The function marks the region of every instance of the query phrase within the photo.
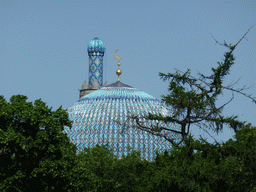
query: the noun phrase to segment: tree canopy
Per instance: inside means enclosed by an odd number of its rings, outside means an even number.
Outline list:
[[[234,65],[234,59],[233,52],[238,45],[245,37],[252,27],[251,27],[235,45],[229,44],[229,45],[225,42],[222,44],[215,40],[219,44],[224,46],[229,49],[224,55],[224,58],[222,62],[218,62],[218,66],[211,69],[213,73],[209,76],[199,73],[197,77],[192,76],[189,68],[185,73],[177,69],[175,73],[171,73],[165,74],[160,72],[159,74],[161,79],[165,81],[169,79],[169,88],[170,94],[166,95],[167,96],[162,95],[162,100],[166,105],[171,107],[172,111],[172,116],[164,116],[160,114],[149,114],[143,117],[139,117],[133,114],[130,118],[136,119],[137,128],[158,136],[163,137],[174,145],[179,147],[182,143],[187,144],[187,139],[190,132],[190,128],[192,124],[196,125],[204,130],[211,129],[218,133],[223,130],[223,126],[227,125],[235,131],[243,126],[245,122],[243,121],[239,121],[237,115],[225,116],[222,113],[223,108],[233,100],[235,93],[241,94],[250,99],[256,104],[256,97],[244,92],[247,88],[246,87],[235,89],[233,84],[226,86],[223,83],[226,76],[230,74],[231,67]],[[143,118],[153,120],[176,123],[181,127],[180,131],[175,130],[168,127],[154,126],[148,127],[143,125],[141,119]],[[233,96],[229,101],[221,106],[217,106],[216,103],[219,95],[223,93],[223,90],[228,90],[232,92]],[[175,138],[170,137],[169,134],[165,134],[166,131],[181,135],[181,139],[177,142]]]
[[[66,187],[70,187],[69,179],[70,175],[69,171],[74,165],[74,160],[76,156],[76,146],[69,142],[69,140],[65,134],[61,132],[64,125],[71,126],[71,123],[68,118],[67,114],[61,107],[55,111],[53,111],[47,107],[45,103],[40,100],[36,100],[34,103],[26,101],[28,97],[20,95],[10,97],[10,102],[7,102],[1,95],[0,100],[0,159],[1,171],[0,175],[1,185],[0,187],[1,191],[20,191],[21,189],[31,191],[44,191],[61,189]]]

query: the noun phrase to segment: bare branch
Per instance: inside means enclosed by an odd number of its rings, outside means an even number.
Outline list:
[[[146,127],[141,124],[143,122],[139,122],[139,117],[134,115],[133,116],[129,116],[129,118],[135,119],[137,124],[142,128],[147,129],[152,129],[147,127]],[[178,131],[171,129],[163,127],[158,127],[158,129],[169,131],[171,131],[175,133],[181,134],[183,132],[179,131]]]
[[[255,26],[255,24],[251,27],[250,27],[244,35],[237,43],[234,47],[234,48],[240,43],[242,39],[244,39],[247,34],[251,29],[251,28]]]
[[[232,84],[229,85],[228,87],[229,87],[233,86],[239,82],[242,77],[239,78],[239,79]]]
[[[252,99],[255,104],[256,104],[256,97],[251,97],[251,94],[249,95],[245,93],[244,93],[240,91],[245,89],[242,89],[238,90],[228,87],[222,86],[222,88],[233,91],[234,92],[236,92],[243,95],[248,98]]]
[[[135,115],[134,115],[127,117],[130,118],[135,119],[138,126],[136,127],[143,131],[145,131],[153,135],[163,137],[168,141],[171,142],[172,145],[178,146],[183,140],[182,140],[178,143],[177,144],[174,140],[176,139],[171,139],[165,135],[160,133],[162,131],[158,132],[152,131],[150,130],[151,128],[144,126],[140,123],[143,123],[139,121],[139,117]],[[174,132],[175,133],[182,134],[182,132],[181,131],[171,130],[173,129],[168,129],[164,127],[160,127],[159,129],[170,131]],[[120,124],[120,121],[112,120],[115,122],[116,122]],[[125,127],[125,124],[124,125]]]
[[[252,27],[250,27],[240,40],[233,46],[232,45],[232,49],[231,47],[224,44],[219,43],[213,36],[212,34],[212,36],[214,39],[216,43],[217,44],[221,44],[219,45],[225,46],[231,48],[231,52],[229,53],[232,53],[236,46],[244,39],[247,34],[251,29],[251,28],[255,26],[254,24]]]
[[[168,141],[172,143],[174,145],[176,145],[176,142],[175,144],[174,139],[171,139],[167,137],[163,134],[158,133],[151,131],[150,132],[150,128],[142,126],[138,120],[139,119],[136,119],[136,123],[140,126],[137,127],[142,130],[152,134],[153,135],[154,135],[158,136],[163,137]]]

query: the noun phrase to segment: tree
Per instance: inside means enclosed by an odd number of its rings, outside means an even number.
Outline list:
[[[256,127],[252,127],[250,123],[241,127],[236,133],[233,140],[231,139],[221,145],[217,144],[210,144],[203,139],[198,140],[194,140],[192,136],[188,136],[187,142],[189,142],[189,145],[183,145],[178,150],[175,146],[173,151],[166,152],[163,154],[157,154],[155,161],[151,163],[154,170],[152,172],[153,182],[151,183],[152,189],[156,189],[168,191],[174,190],[175,191],[216,191],[220,192],[237,191],[256,191],[256,185],[255,175],[256,169],[256,152],[255,148],[256,144]],[[195,148],[208,148],[200,153],[194,151]]]
[[[231,102],[235,95],[226,103],[219,107],[216,106],[216,102],[219,95],[223,93],[223,90],[227,90],[241,94],[250,99],[256,104],[256,98],[244,92],[242,92],[248,88],[235,89],[233,84],[227,86],[223,85],[224,78],[230,73],[230,69],[234,63],[233,51],[237,46],[245,37],[252,27],[251,27],[235,45],[228,45],[225,41],[222,45],[216,40],[217,43],[226,47],[230,50],[225,53],[223,62],[218,62],[218,67],[212,69],[212,75],[208,76],[198,73],[198,78],[192,76],[189,68],[185,73],[176,69],[176,73],[171,73],[165,74],[160,72],[159,75],[165,81],[170,79],[169,88],[170,93],[166,96],[162,96],[162,100],[173,109],[173,116],[163,116],[160,114],[149,114],[143,117],[140,117],[136,115],[131,115],[129,118],[136,120],[137,128],[155,135],[162,137],[171,142],[173,146],[179,146],[183,143],[188,144],[187,140],[191,125],[194,124],[207,131],[206,128],[214,130],[218,133],[223,130],[223,125],[227,125],[235,131],[245,124],[245,122],[238,121],[237,116],[224,117],[221,112],[225,106]],[[174,130],[170,128],[162,127],[158,125],[150,127],[143,126],[141,119],[144,118],[148,120],[153,120],[176,123],[180,125],[181,131]],[[164,133],[165,131],[181,135],[181,139],[178,143],[171,137]]]
[[[39,99],[34,102],[27,102],[27,96],[17,95],[11,97],[9,102],[6,101],[3,96],[0,96],[0,182],[0,187],[1,191],[53,191],[72,188],[72,184],[70,182],[70,171],[75,164],[76,152],[76,146],[69,142],[67,135],[61,132],[65,125],[71,127],[71,123],[68,118],[68,114],[61,107],[55,111],[52,111],[52,108],[49,109],[44,102]]]
[[[221,148],[220,152],[223,157],[225,157],[223,163],[228,169],[228,173],[227,182],[231,191],[256,191],[256,182],[255,178],[256,174],[256,127],[251,126],[251,124],[246,124],[242,129],[238,130],[234,137],[235,137],[235,142],[234,140],[230,140],[224,144]],[[225,173],[225,168],[221,170]]]
[[[97,146],[91,149],[86,148],[84,153],[79,154],[76,165],[73,170],[73,174],[75,174],[76,186],[79,191],[210,191],[226,192],[231,191],[243,191],[247,192],[255,190],[256,152],[255,148],[256,140],[256,127],[247,124],[237,131],[234,137],[236,139],[231,139],[222,145],[216,144],[208,144],[204,139],[194,140],[192,136],[188,136],[187,142],[191,143],[187,146],[183,145],[178,150],[174,145],[174,150],[157,155],[154,162],[149,162],[145,160],[141,160],[139,152],[133,152],[120,160],[117,160],[113,154],[113,150],[109,150],[104,146]],[[193,148],[209,148],[201,153],[194,152]]]
[[[236,131],[235,140],[231,139],[222,145],[216,144],[210,144],[203,140],[199,141],[195,140],[189,135],[187,139],[188,145],[184,145],[180,147],[174,146],[173,151],[162,154],[157,154],[154,162],[142,161],[139,152],[133,152],[120,160],[117,160],[112,150],[105,146],[97,146],[93,149],[85,148],[83,153],[76,154],[76,148],[74,144],[70,143],[66,134],[61,132],[64,125],[71,126],[66,112],[60,108],[55,111],[50,110],[41,100],[36,100],[34,103],[28,102],[26,96],[17,95],[12,97],[8,103],[1,95],[0,100],[0,191],[122,191],[234,191],[249,191],[256,190],[255,174],[256,170],[256,128],[249,125],[244,125]],[[207,149],[199,153],[194,152],[194,148]]]

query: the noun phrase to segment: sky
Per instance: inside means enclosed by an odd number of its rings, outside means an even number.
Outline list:
[[[216,44],[214,38],[221,42],[236,44],[250,27],[256,23],[256,0],[196,0],[192,1],[178,0],[157,0],[153,1],[147,0],[140,1],[136,0],[127,1],[113,0],[71,0],[0,0],[0,93],[8,102],[12,95],[22,94],[28,96],[28,101],[32,102],[40,98],[55,110],[61,106],[66,109],[79,99],[79,90],[85,80],[88,82],[89,57],[87,51],[87,46],[92,39],[96,37],[102,40],[106,48],[103,63],[103,82],[113,83],[117,81],[117,61],[114,56],[115,50],[119,49],[117,56],[121,58],[121,66],[122,74],[119,78],[121,82],[137,88],[161,100],[161,95],[168,95],[168,82],[163,82],[159,76],[159,72],[168,73],[174,73],[176,68],[184,72],[189,68],[195,78],[199,72],[210,76],[212,67],[216,67],[218,61],[222,61],[223,55],[228,49],[223,46]],[[234,52],[235,62],[231,69],[230,75],[225,78],[224,85],[228,85],[241,78],[234,88],[240,88],[244,86],[252,87],[245,92],[256,96],[256,69],[255,65],[256,57],[256,26],[250,30],[246,37],[237,47]],[[235,98],[223,111],[225,116],[238,115],[239,120],[249,122],[256,126],[256,106],[250,99],[238,94],[234,94]],[[224,142],[233,137],[235,132],[225,127],[222,133],[217,134],[209,130],[212,136],[219,142]],[[190,132],[197,140],[200,134],[210,142],[214,141],[207,133],[193,126]],[[216,106],[220,106],[229,100],[232,96],[231,92],[225,91],[218,101]]]

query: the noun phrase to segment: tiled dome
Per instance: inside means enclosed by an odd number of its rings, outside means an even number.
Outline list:
[[[88,45],[87,50],[89,53],[97,52],[102,53],[104,53],[105,49],[105,47],[102,41],[96,37],[93,39],[92,39]]]
[[[171,143],[165,140],[164,138],[152,135],[137,128],[135,130],[136,121],[128,118],[129,114],[135,114],[141,116],[148,112],[156,114],[160,113],[165,116],[167,115],[171,115],[170,111],[159,101],[152,96],[142,91],[117,81],[117,82],[99,89],[89,94],[84,96],[68,109],[69,119],[73,121],[72,129],[66,127],[64,130],[68,135],[72,143],[76,144],[78,148],[78,152],[82,152],[85,147],[92,148],[97,144],[101,145],[109,142],[109,147],[113,149],[115,154],[120,159],[123,155],[127,155],[129,151],[128,147],[141,152],[141,158],[152,161],[155,155],[156,150],[162,153],[165,149],[170,150],[171,148]],[[157,122],[162,126],[177,130],[181,130],[179,126],[172,123]],[[144,126],[156,125],[156,121],[147,120],[142,120]],[[167,132],[171,138],[179,139],[179,136],[171,132]],[[122,122],[119,124],[115,121]]]

